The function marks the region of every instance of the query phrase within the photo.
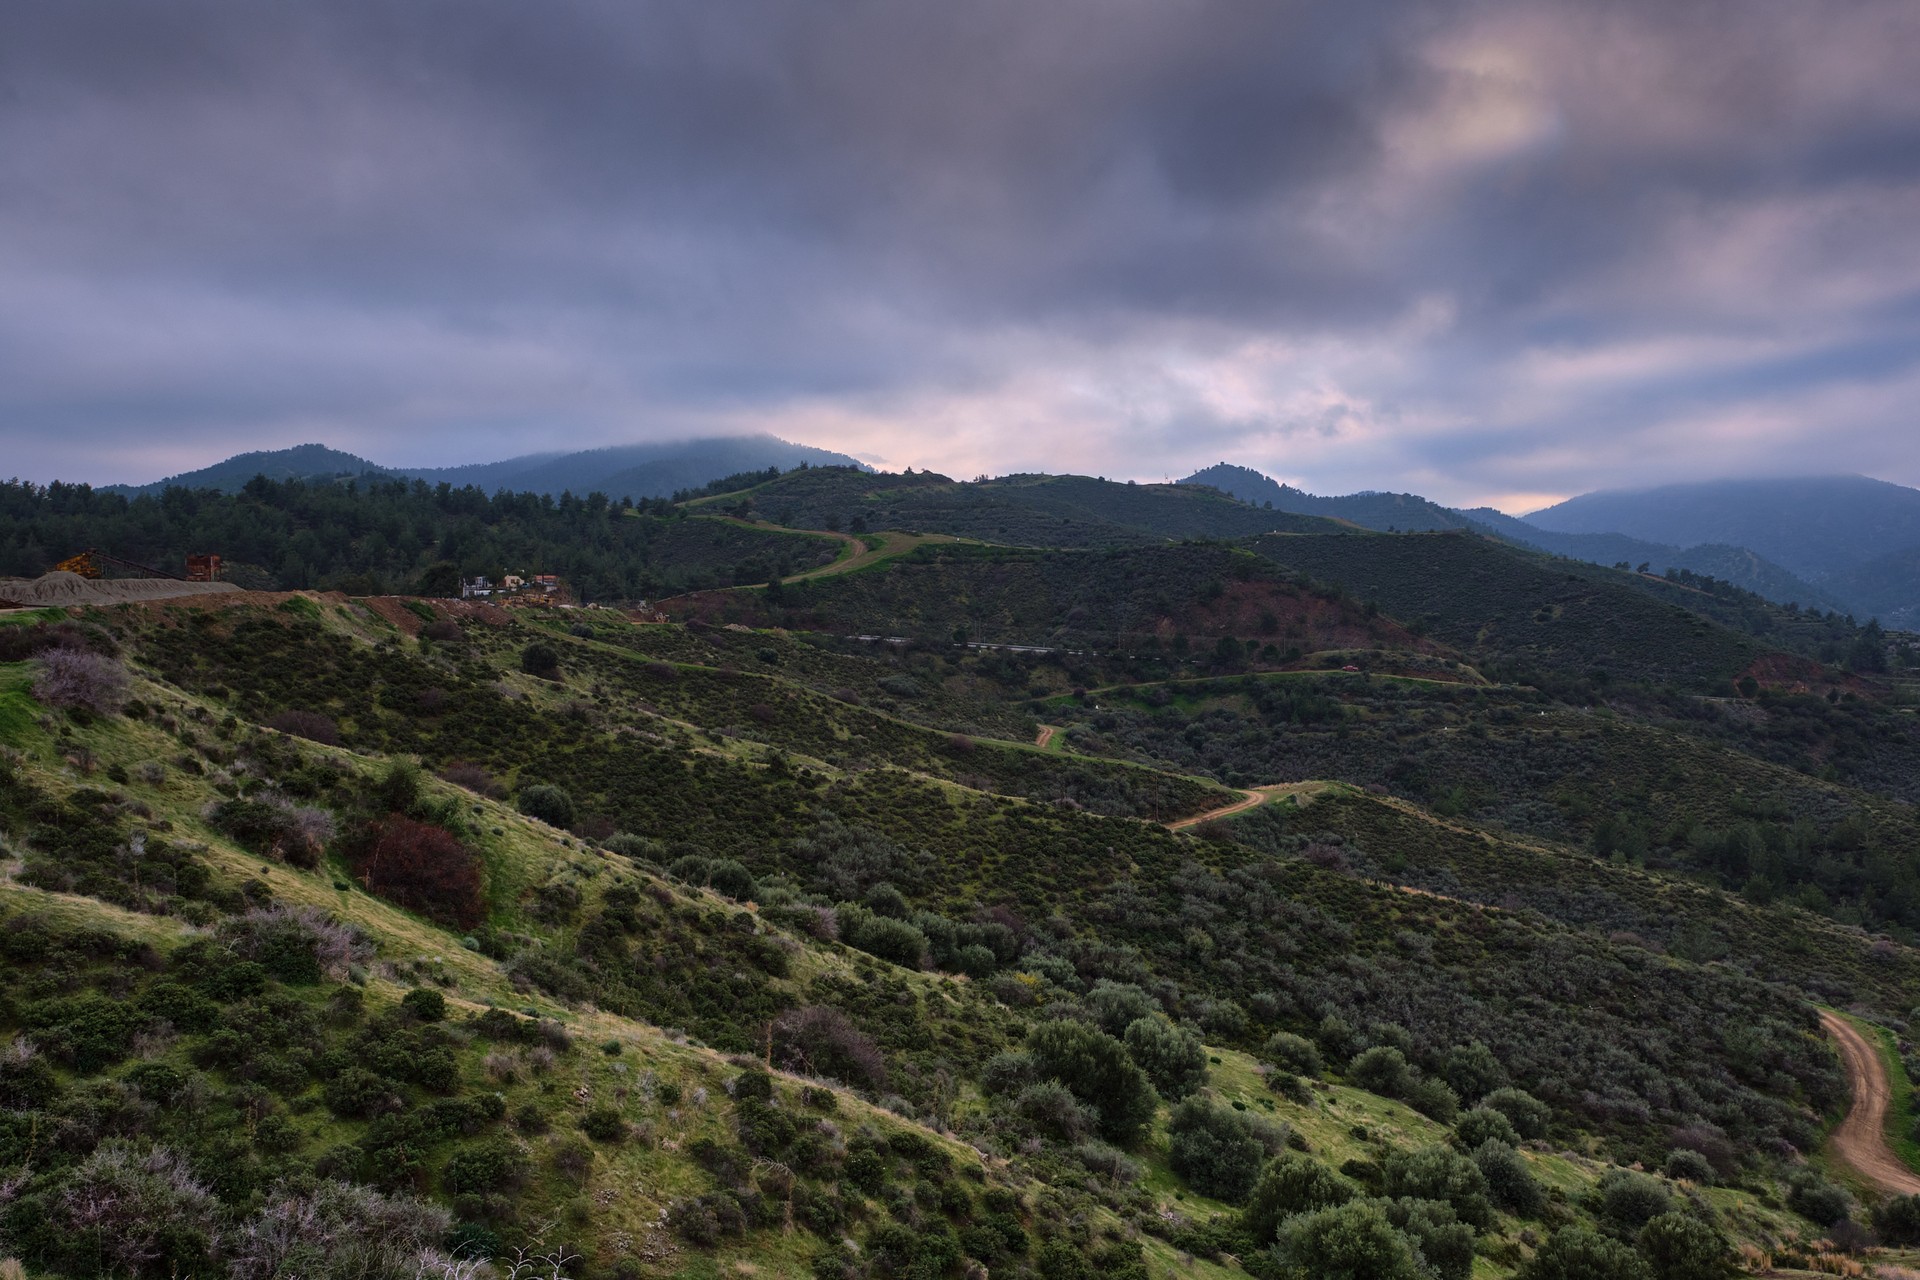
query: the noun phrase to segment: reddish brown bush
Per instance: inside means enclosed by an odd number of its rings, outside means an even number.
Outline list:
[[[455,761],[447,764],[439,770],[439,777],[445,781],[480,795],[497,799],[504,797],[505,791],[486,768],[477,764]]]
[[[771,1031],[774,1059],[790,1070],[837,1079],[852,1085],[878,1090],[886,1085],[887,1073],[884,1057],[872,1040],[856,1028],[841,1010],[826,1006],[813,1006],[785,1011],[776,1018]]]
[[[332,718],[322,713],[298,710],[289,710],[278,713],[266,722],[268,727],[289,735],[306,739],[324,745],[334,746],[339,744],[340,736],[338,725]]]
[[[349,855],[354,874],[369,891],[444,924],[464,929],[478,925],[485,915],[479,859],[444,828],[395,814],[371,824]]]

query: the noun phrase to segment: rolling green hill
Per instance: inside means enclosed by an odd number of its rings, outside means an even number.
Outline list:
[[[1140,485],[1079,476],[1019,475],[959,483],[933,473],[873,475],[842,468],[813,468],[785,475],[751,489],[703,500],[703,504],[770,519],[781,525],[829,530],[902,529],[942,533],[1007,545],[1080,548],[1126,546],[1194,538],[1236,538],[1277,531],[1292,532],[1327,529],[1331,522],[1258,508],[1201,486]]]
[[[325,593],[257,593],[0,617],[0,1248],[30,1276],[459,1276],[479,1265],[565,1276],[1313,1277],[1342,1239],[1363,1241],[1374,1273],[1412,1280],[1537,1280],[1553,1257],[1597,1250],[1637,1277],[1842,1266],[1829,1241],[1898,1243],[1903,1212],[1822,1152],[1848,1088],[1815,1009],[1839,1005],[1902,1032],[1920,976],[1911,719],[1875,674],[1840,677],[1660,596],[1693,593],[1788,624],[1732,595],[1554,560],[1470,535],[1271,534],[1239,542],[1174,541],[1159,530],[1267,513],[1190,489],[1023,477],[975,485],[820,468],[643,511],[394,489],[394,509],[449,512],[430,545],[549,537],[624,574],[723,574],[735,582],[671,601],[674,616]],[[933,531],[897,515],[946,503],[1111,540],[1088,548],[890,541],[832,575],[777,581],[844,548],[825,518]],[[67,492],[26,495],[84,522],[151,510]],[[234,500],[352,523],[297,484]]]

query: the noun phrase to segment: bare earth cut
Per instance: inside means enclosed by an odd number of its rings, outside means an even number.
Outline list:
[[[1824,1029],[1834,1039],[1843,1059],[1853,1097],[1852,1107],[1832,1137],[1834,1151],[1847,1165],[1885,1191],[1897,1195],[1920,1194],[1920,1176],[1906,1167],[1886,1144],[1885,1128],[1891,1097],[1891,1084],[1877,1049],[1854,1026],[1834,1013],[1822,1009],[1819,1014]]]

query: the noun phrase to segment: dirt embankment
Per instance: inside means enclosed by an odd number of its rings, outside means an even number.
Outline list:
[[[27,607],[98,605],[239,592],[239,587],[227,582],[200,583],[161,578],[133,579],[89,579],[70,572],[53,572],[36,579],[0,579],[0,597]]]
[[[1822,1009],[1819,1014],[1824,1031],[1837,1043],[1854,1100],[1848,1114],[1832,1135],[1833,1150],[1843,1162],[1884,1191],[1897,1195],[1920,1195],[1920,1177],[1907,1167],[1888,1146],[1885,1136],[1886,1121],[1891,1102],[1891,1082],[1877,1047],[1844,1018]]]

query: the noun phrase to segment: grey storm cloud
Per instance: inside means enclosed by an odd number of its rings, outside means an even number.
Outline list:
[[[1671,476],[1845,465],[1920,482],[1911,409],[1920,378],[1920,81],[1910,70],[1920,11],[1904,0],[1815,6],[1776,0],[1259,4],[1228,0],[912,3],[170,3],[19,0],[0,23],[0,475],[140,480],[236,451],[316,438],[393,462],[461,461],[571,445],[755,429],[960,474],[1044,467],[1152,477],[1230,457],[1321,488],[1412,487],[1454,501],[1525,499]]]

